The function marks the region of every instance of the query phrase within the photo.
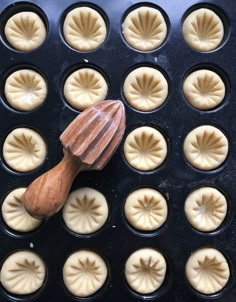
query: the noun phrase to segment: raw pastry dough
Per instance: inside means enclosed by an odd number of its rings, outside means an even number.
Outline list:
[[[125,141],[124,146],[124,154],[127,161],[131,166],[139,170],[143,171],[147,171],[152,170],[160,166],[164,161],[166,157],[167,153],[167,145],[165,140],[162,134],[157,130],[151,127],[145,126],[134,129],[128,136]]]
[[[76,252],[69,256],[63,267],[63,276],[64,282],[68,290],[74,295],[80,297],[87,297],[93,294],[99,290],[104,284],[107,278],[108,270],[105,261],[96,253],[91,251],[85,250],[81,250]]]
[[[38,227],[41,223],[42,221],[31,216],[28,213],[25,209],[23,203],[23,196],[26,190],[26,188],[19,188],[10,192],[5,199],[2,205],[2,215],[5,222],[10,228],[16,231],[23,232],[27,232],[32,231]]]
[[[215,107],[220,104],[223,100],[225,95],[225,87],[224,83],[220,77],[214,72],[206,69],[202,69],[192,73],[185,79],[183,87],[184,94],[186,98],[193,107],[204,110],[211,109]]]
[[[46,37],[47,32],[44,24],[40,17],[34,12],[24,11],[26,12],[21,12],[16,14],[9,18],[5,26],[5,35],[7,40],[11,45],[14,48],[21,51],[30,51],[34,49],[39,47],[44,41]]]
[[[226,215],[227,211],[227,203],[226,199],[222,193],[216,189],[212,187],[203,187],[198,189],[197,189],[190,193],[185,202],[185,213],[188,220],[193,227],[200,231],[206,232],[213,231],[219,227],[222,223]]]
[[[91,188],[86,187],[74,191],[70,194],[65,205],[63,209],[63,218],[68,228],[77,233],[82,234],[87,234],[94,233],[104,225],[107,219],[108,215],[108,208],[106,200],[104,196],[99,192]]]
[[[0,275],[2,286],[9,292],[13,294],[23,295],[30,294],[42,287],[46,274],[46,269],[44,264],[40,257],[36,254],[32,252],[24,250],[26,251],[19,251],[12,254],[5,260],[1,269]]]
[[[139,250],[138,250],[131,255],[128,259],[125,266],[125,276],[128,283],[131,288],[137,292],[141,294],[149,294],[159,289],[163,282],[165,278],[166,270],[166,262],[162,254],[155,250],[150,248],[144,248]]]
[[[150,7],[142,6],[130,12],[125,19],[122,25],[123,33],[125,39],[128,44],[135,49],[142,51],[150,51],[155,49],[159,47],[164,41],[166,37],[167,33],[167,28],[165,20],[160,11],[156,9]]]
[[[191,131],[186,137],[184,143],[184,152],[187,159],[193,166],[199,169],[206,170],[210,170],[216,168],[222,164],[225,160],[227,156],[228,152],[228,141],[226,137],[218,128],[209,125],[205,125],[196,128]]]
[[[224,28],[223,24],[221,20],[215,12],[209,9],[205,8],[201,8],[194,11],[188,15],[184,21],[182,29],[183,34],[184,38],[191,48],[204,52],[213,50],[217,48],[220,44],[224,36]]]
[[[25,172],[30,171],[36,168],[42,164],[45,159],[47,150],[46,145],[42,137],[35,131],[31,129],[27,128],[17,128],[10,133],[5,140],[3,147],[3,155],[4,159],[9,166],[13,169],[19,172]]]
[[[213,248],[201,248],[193,253],[189,258],[186,264],[186,275],[189,282],[194,289],[201,293],[206,294],[213,294],[223,289],[228,281],[230,276],[230,272],[229,267],[227,261],[221,252]]]
[[[95,10],[89,7],[79,7],[74,9],[68,13],[65,19],[63,27],[63,31],[65,39],[69,45],[77,50],[82,51],[91,51],[97,49],[104,41],[106,37],[107,33],[106,25],[101,15]]]
[[[5,85],[5,95],[8,102],[12,107],[18,110],[25,111],[30,111],[36,108],[41,105],[44,101],[47,93],[47,86],[45,81],[43,77],[38,73],[33,70],[27,69],[23,69],[13,72],[7,79]]]
[[[106,82],[103,76],[97,71],[93,69],[89,68],[83,68],[74,72],[66,79],[64,87],[64,94],[67,101],[70,105],[79,110],[83,110],[92,105],[100,101],[104,100],[107,94],[108,87]]]
[[[125,80],[123,89],[125,98],[132,107],[141,111],[150,111],[155,109],[161,106],[166,99],[168,94],[168,86],[167,82],[165,78],[160,71],[150,67],[140,67],[130,72]]]
[[[146,231],[150,231],[158,229],[166,221],[168,209],[166,201],[162,194],[155,190],[151,188],[143,188],[135,191],[130,194],[127,199],[125,205],[125,215],[129,223],[134,227],[139,230]]]

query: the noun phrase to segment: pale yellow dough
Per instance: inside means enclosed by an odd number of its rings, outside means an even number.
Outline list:
[[[146,126],[137,128],[129,133],[125,141],[124,146],[124,154],[127,161],[132,167],[142,171],[149,171],[154,169],[160,166],[164,161],[167,155],[167,144],[164,137],[159,131],[154,128]]]
[[[224,35],[224,28],[223,24],[221,20],[215,12],[209,9],[205,8],[201,8],[194,11],[187,16],[183,24],[182,31],[184,38],[191,48],[196,50],[205,52],[210,51],[215,49],[219,46],[223,39]]]
[[[43,77],[38,73],[33,70],[27,69],[23,69],[14,72],[8,77],[5,83],[4,91],[8,103],[14,108],[21,111],[29,111],[33,110],[39,106],[44,102],[47,92],[47,85]]]
[[[23,232],[29,232],[35,230],[42,222],[42,221],[31,216],[28,213],[25,209],[23,203],[23,197],[26,190],[26,188],[17,188],[9,193],[4,200],[2,206],[2,215],[5,222],[10,228],[16,231]]]
[[[107,30],[105,22],[102,16],[95,10],[89,7],[82,6],[74,9],[67,14],[63,26],[63,31],[65,39],[70,46],[77,50],[82,51],[91,51],[96,49],[103,43],[105,39],[107,34]]]
[[[74,295],[78,297],[87,297],[93,294],[99,290],[104,284],[107,278],[108,271],[107,266],[105,262],[100,255],[94,252],[87,250],[80,250],[70,255],[65,263],[63,269],[63,277],[65,285],[70,292]]]
[[[211,109],[215,107],[220,104],[223,100],[225,95],[225,87],[224,83],[217,73],[206,69],[201,69],[203,70],[198,70],[192,73],[185,79],[183,87],[184,94],[186,98],[192,106],[198,109],[204,110]]]
[[[203,187],[193,191],[193,192],[189,194],[185,202],[185,213],[188,220],[191,225],[196,229],[200,231],[207,232],[213,231],[221,225],[225,218],[227,211],[227,202],[225,197],[220,191],[215,188],[211,187]]]
[[[216,168],[220,166],[225,160],[227,156],[228,152],[228,141],[225,135],[218,128],[207,125],[203,125],[205,126],[200,126],[192,130],[186,137],[184,143],[184,153],[186,158],[189,162],[191,164],[195,167],[202,170],[211,170]]]
[[[168,93],[168,85],[166,80],[162,73],[154,68],[148,67],[139,67],[128,74],[125,80],[123,88],[125,98],[130,105],[136,109],[143,111],[150,111],[155,109],[159,107],[163,104],[167,97]]]
[[[154,8],[149,7],[145,6],[140,7],[135,9],[128,14],[124,21],[122,25],[123,34],[126,41],[129,45],[135,49],[142,51],[150,51],[155,49],[159,47],[164,41],[166,37],[167,33],[167,26],[164,18],[160,11]]]
[[[1,269],[0,276],[2,286],[9,292],[13,294],[23,295],[30,294],[36,291],[41,288],[45,279],[46,275],[46,268],[41,258],[36,254],[30,251],[24,251],[16,252],[10,255],[4,262]]]
[[[125,265],[125,276],[128,283],[131,288],[135,291],[141,294],[149,294],[159,289],[163,282],[165,278],[166,270],[166,262],[164,258],[161,253],[151,248],[144,248],[139,250],[138,250],[132,254],[128,259]]]
[[[44,23],[40,17],[34,12],[24,11],[25,12],[20,12],[10,17],[5,26],[5,35],[7,40],[11,45],[14,48],[21,51],[30,51],[39,47],[44,41],[46,37],[47,32]]]
[[[166,201],[162,194],[156,190],[151,188],[143,188],[136,190],[130,194],[126,200],[125,207],[125,215],[129,223],[135,228],[142,231],[150,231],[155,230],[161,227],[166,220],[168,211]]]
[[[83,110],[92,105],[105,99],[107,94],[108,88],[107,84],[103,76],[97,71],[93,69],[89,68],[83,68],[74,72],[66,79],[64,87],[64,94],[67,101],[74,108],[79,110]]]
[[[3,147],[3,155],[4,159],[9,166],[16,171],[21,172],[25,172],[30,171],[36,168],[41,165],[44,161],[46,156],[47,150],[46,144],[41,136],[35,131],[31,129],[27,128],[17,128],[11,132],[6,138]]]
[[[223,254],[219,251],[213,248],[201,248],[193,253],[189,258],[186,264],[186,275],[189,282],[194,289],[199,292],[203,294],[213,294],[223,289],[228,281],[230,276],[230,271],[228,263]]]
[[[63,218],[68,228],[76,233],[81,234],[90,234],[95,232],[102,227],[105,223],[107,219],[108,215],[108,206],[105,197],[98,191],[88,187],[84,187],[74,191],[70,193],[68,197],[65,205],[63,209]]]

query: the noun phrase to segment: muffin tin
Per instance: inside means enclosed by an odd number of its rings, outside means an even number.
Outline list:
[[[1,264],[7,256],[18,250],[26,249],[36,252],[45,262],[47,269],[46,281],[40,291],[28,296],[17,296],[9,293],[1,286],[0,291],[0,301],[55,301],[59,302],[72,301],[141,301],[146,299],[169,302],[208,301],[234,302],[236,294],[234,280],[236,265],[236,225],[234,200],[236,193],[234,182],[236,171],[236,146],[234,139],[236,132],[235,116],[236,112],[235,106],[236,92],[233,84],[236,79],[235,66],[236,23],[235,19],[236,9],[233,0],[210,0],[206,1],[180,0],[172,2],[163,0],[155,1],[94,1],[84,2],[71,0],[59,1],[36,0],[31,2],[4,0],[0,1],[0,21],[1,27],[0,56],[0,120],[1,154],[0,177],[0,195],[1,203],[10,191],[19,187],[25,187],[35,178],[58,162],[62,156],[62,147],[58,139],[60,134],[79,112],[67,105],[63,93],[64,81],[70,72],[81,67],[91,67],[103,72],[108,84],[108,92],[107,99],[121,99],[126,106],[127,126],[124,140],[114,156],[102,172],[83,172],[75,180],[72,190],[82,187],[91,187],[103,193],[109,203],[109,217],[105,225],[96,233],[89,235],[77,235],[69,231],[63,221],[61,212],[44,223],[35,231],[23,234],[10,230],[1,217],[0,226],[0,234],[1,242],[0,257]],[[89,298],[76,298],[65,289],[62,272],[65,261],[73,252],[83,248],[95,251],[103,256],[108,266],[108,278],[103,288]],[[185,265],[190,254],[198,248],[210,246],[220,250],[227,258],[231,272],[230,280],[221,292],[209,296],[200,294],[191,288],[185,277]],[[224,132],[229,140],[229,153],[225,162],[217,169],[210,171],[197,170],[188,164],[183,155],[183,143],[186,136],[193,128],[206,124],[216,126]],[[124,97],[122,89],[126,75],[137,66],[153,66],[162,71],[166,77],[169,87],[168,97],[161,107],[149,113],[142,113],[130,107]],[[148,52],[137,51],[128,46],[122,35],[122,22],[129,11],[143,4],[159,8],[165,17],[168,29],[167,36],[163,44],[156,50]],[[107,27],[107,38],[99,49],[89,52],[80,52],[73,49],[65,42],[62,31],[63,21],[67,12],[71,9],[84,4],[98,10],[105,19]],[[14,172],[5,163],[2,154],[3,142],[12,129],[24,126],[37,130],[45,139],[48,149],[47,157],[43,165],[31,172],[23,173]],[[165,161],[158,169],[148,172],[141,172],[130,167],[125,160],[123,153],[123,144],[127,134],[138,126],[151,126],[161,131],[168,143],[168,153]],[[192,228],[185,217],[184,210],[185,200],[190,192],[201,186],[213,186],[223,192],[228,201],[228,211],[224,222],[215,232],[203,233]],[[166,277],[160,289],[150,295],[140,295],[131,290],[125,281],[124,272],[125,262],[135,250],[147,247],[155,248],[163,254],[167,263]],[[152,187],[157,189],[166,197],[168,206],[168,217],[161,229],[151,232],[143,232],[133,229],[124,218],[124,203],[130,192],[143,187]],[[48,93],[44,103],[33,112],[18,112],[7,105],[4,94],[4,81],[13,70],[27,67],[36,70],[45,77],[48,87]],[[222,19],[225,29],[224,40],[216,50],[205,53],[192,50],[185,41],[181,33],[183,20],[188,13],[200,7],[212,8]],[[183,92],[183,82],[188,74],[199,67],[212,69],[222,76],[226,86],[226,95],[223,102],[213,110],[201,111],[192,107],[185,99]],[[39,14],[44,21],[47,29],[47,38],[40,47],[30,52],[20,52],[10,47],[4,36],[4,25],[10,16],[22,10],[31,10]]]

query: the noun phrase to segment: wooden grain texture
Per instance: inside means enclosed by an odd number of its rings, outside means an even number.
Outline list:
[[[71,186],[74,179],[79,172],[85,170],[101,170],[107,163],[119,145],[123,136],[125,128],[125,112],[124,107],[121,101],[104,101],[91,106],[74,119],[61,135],[60,139],[65,149],[65,154],[61,162],[53,168],[39,177],[29,185],[24,195],[24,205],[27,211],[33,216],[39,218],[46,218],[53,215],[59,211],[64,204],[68,195]]]

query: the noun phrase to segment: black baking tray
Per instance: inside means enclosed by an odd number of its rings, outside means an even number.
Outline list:
[[[41,167],[29,173],[17,173],[9,169],[4,162],[1,150],[0,176],[0,201],[14,188],[25,186],[42,173],[50,168],[60,160],[63,154],[59,136],[65,128],[79,113],[66,104],[62,91],[65,78],[72,71],[80,67],[95,67],[105,75],[109,89],[107,99],[120,99],[125,103],[127,118],[126,135],[137,126],[149,125],[161,130],[168,142],[168,156],[163,165],[154,171],[145,173],[134,170],[125,161],[122,149],[123,143],[104,170],[99,172],[82,172],[73,183],[72,190],[85,186],[89,186],[102,192],[107,199],[110,208],[109,219],[103,228],[95,234],[87,236],[78,236],[69,231],[64,224],[61,213],[46,221],[36,231],[23,235],[8,229],[1,218],[0,225],[0,261],[18,249],[31,249],[42,257],[47,267],[47,279],[42,289],[32,295],[21,297],[9,294],[0,286],[0,301],[28,301],[51,302],[83,301],[124,302],[140,301],[148,299],[165,302],[192,302],[213,300],[224,302],[236,302],[236,290],[234,277],[236,268],[236,224],[235,211],[236,187],[235,183],[236,171],[236,92],[235,88],[236,78],[236,6],[234,0],[221,0],[196,1],[192,0],[158,1],[102,0],[96,1],[52,0],[20,1],[0,0],[0,7],[0,127],[0,150],[5,138],[12,129],[21,126],[30,127],[40,132],[46,140],[48,147],[47,159]],[[63,283],[62,270],[65,261],[72,252],[82,248],[92,249],[104,256],[109,267],[109,276],[104,288],[91,297],[82,299],[73,297],[65,288]],[[218,294],[211,296],[201,295],[195,292],[188,284],[185,277],[185,264],[192,251],[205,246],[215,247],[226,255],[231,269],[231,278],[224,290]],[[121,24],[126,13],[132,8],[143,4],[157,7],[164,13],[168,27],[168,37],[159,49],[145,53],[134,50],[127,45],[122,36]],[[126,74],[135,67],[143,65],[155,66],[165,73],[169,84],[169,94],[165,103],[158,109],[150,113],[141,113],[129,107],[122,93],[122,87]],[[217,170],[206,172],[192,168],[186,161],[183,154],[183,141],[188,132],[195,127],[205,124],[215,125],[226,133],[230,143],[229,156],[223,165]],[[84,4],[95,8],[102,13],[108,25],[108,35],[104,44],[95,51],[85,53],[74,50],[67,45],[63,38],[62,29],[63,18],[70,9]],[[225,222],[217,231],[209,234],[198,232],[191,228],[184,215],[184,203],[187,196],[192,190],[203,185],[216,186],[227,196],[229,209]],[[169,210],[167,221],[161,229],[155,232],[145,233],[136,231],[129,227],[124,217],[123,208],[126,197],[131,191],[144,186],[155,187],[166,196]],[[144,296],[133,293],[127,285],[123,274],[125,262],[131,253],[142,247],[153,247],[161,251],[166,258],[168,267],[165,282],[158,291],[151,295]],[[48,93],[45,103],[38,109],[30,113],[20,113],[6,105],[4,94],[4,81],[9,73],[22,67],[29,67],[40,71],[47,79]],[[181,29],[184,16],[195,7],[209,7],[216,11],[223,20],[226,30],[225,39],[217,50],[206,53],[194,51],[187,45],[182,36]],[[200,67],[206,67],[216,71],[223,77],[226,85],[226,96],[224,102],[214,110],[202,112],[191,107],[184,98],[182,88],[183,79],[191,71]],[[32,10],[40,14],[47,25],[48,33],[46,40],[38,49],[28,53],[22,53],[12,49],[5,41],[3,30],[6,19],[13,14],[23,10]]]

